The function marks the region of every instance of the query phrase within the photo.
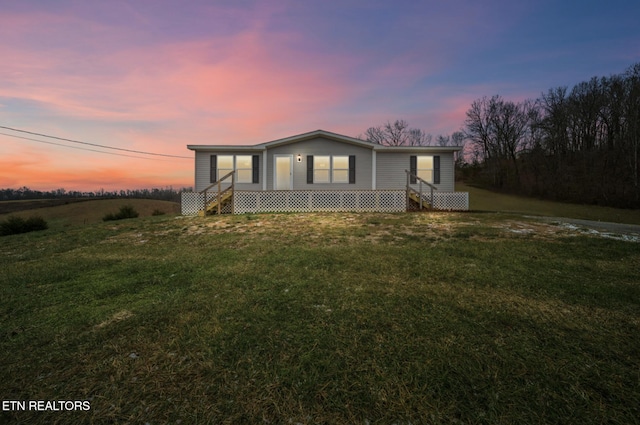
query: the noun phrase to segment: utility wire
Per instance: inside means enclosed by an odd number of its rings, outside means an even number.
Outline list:
[[[114,147],[75,140],[33,132],[9,127],[4,126],[0,126],[0,128],[13,131],[44,137],[74,143],[98,147],[109,149],[129,152],[150,155],[168,157],[186,159],[192,159],[194,158],[183,156],[173,155],[156,153],[141,151],[127,149]],[[65,146],[64,144],[59,146]]]
[[[142,157],[138,156],[124,154],[111,152],[106,152],[93,149],[66,145],[58,143],[45,141],[21,136],[13,135],[1,132],[0,131],[0,135],[3,135],[16,138],[42,143],[70,148],[74,149],[90,151],[100,153],[112,155],[128,157],[147,160],[168,161],[163,159]]]

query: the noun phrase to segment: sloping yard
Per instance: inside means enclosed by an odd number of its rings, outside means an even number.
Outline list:
[[[89,411],[2,411],[3,422],[46,424],[55,423],[361,423],[441,423],[502,424],[525,423],[636,423],[640,414],[640,243],[615,234],[604,235],[515,215],[480,213],[408,214],[275,214],[194,218],[163,216],[57,229],[2,238],[0,246],[0,311],[2,319],[0,394],[3,400],[87,400]]]

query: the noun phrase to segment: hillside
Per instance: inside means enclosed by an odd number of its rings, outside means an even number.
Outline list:
[[[122,205],[131,205],[139,212],[141,217],[151,216],[155,210],[171,215],[180,214],[180,204],[174,202],[148,199],[117,199],[89,200],[85,199],[71,200],[45,200],[23,201],[0,201],[0,220],[9,215],[14,215],[25,218],[35,215],[43,217],[50,225],[61,226],[96,223],[101,222],[105,214],[117,212]]]

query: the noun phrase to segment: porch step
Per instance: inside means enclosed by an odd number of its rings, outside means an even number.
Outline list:
[[[206,216],[208,214],[213,214],[217,213],[218,203],[220,201],[221,210],[231,201],[233,194],[233,190],[229,190],[224,192],[219,201],[215,200],[211,202],[207,205],[205,209],[201,209],[198,213],[199,216],[202,217]]]
[[[420,197],[418,193],[412,191],[412,192],[409,193],[409,198],[414,202],[415,202],[417,208],[420,208]],[[422,209],[431,209],[431,204],[428,200],[423,197],[422,202]]]

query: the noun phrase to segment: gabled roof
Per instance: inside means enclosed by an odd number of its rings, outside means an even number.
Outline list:
[[[320,137],[327,139],[358,146],[378,151],[397,152],[428,152],[432,151],[443,152],[452,152],[460,150],[462,147],[454,146],[447,147],[433,146],[386,146],[375,144],[371,142],[319,129],[314,131],[258,144],[254,145],[187,145],[188,149],[196,151],[199,150],[210,151],[214,150],[219,151],[260,151],[269,149],[275,147],[295,143]]]
[[[367,141],[319,129],[314,131],[293,136],[264,143],[260,145],[269,148],[295,143],[319,137],[327,139],[373,149],[376,145]]]

